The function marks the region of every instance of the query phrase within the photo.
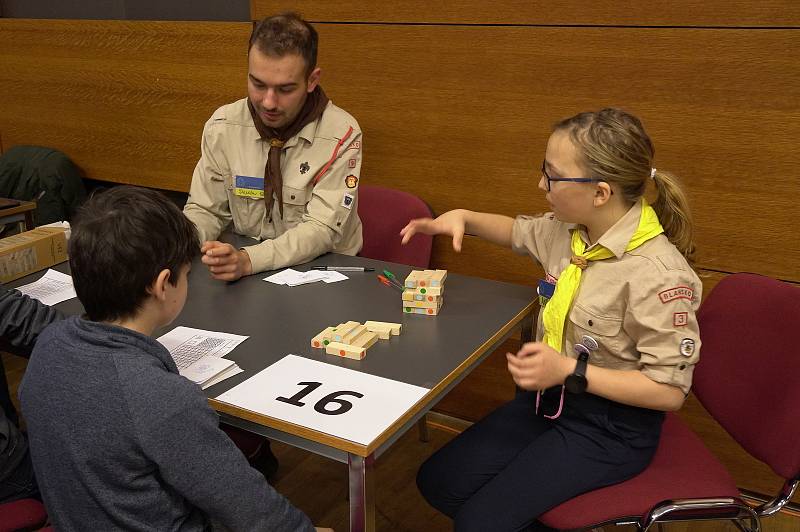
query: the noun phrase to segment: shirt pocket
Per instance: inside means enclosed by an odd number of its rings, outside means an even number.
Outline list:
[[[598,345],[598,349],[591,352],[589,359],[590,363],[603,367],[615,367],[613,360],[619,358],[626,342],[621,333],[622,327],[622,317],[616,317],[602,316],[597,313],[575,304],[569,316],[570,330],[566,336],[573,344],[567,346],[567,354],[573,358],[577,356],[574,351],[574,344],[583,343],[583,337],[588,336],[594,339]]]
[[[283,189],[283,200],[284,208],[283,217],[284,223],[289,226],[293,226],[301,222],[311,195],[311,191],[307,188],[300,188],[289,186],[284,184]]]

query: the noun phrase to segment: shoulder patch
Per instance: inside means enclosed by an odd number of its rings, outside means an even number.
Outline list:
[[[345,183],[347,187],[351,189],[356,187],[358,183],[358,177],[352,174],[349,174],[345,179]]]
[[[360,149],[361,147],[361,142],[360,140],[356,140],[351,143],[347,149]]]
[[[680,343],[680,352],[683,356],[690,357],[694,353],[695,347],[695,341],[689,338],[683,338]]]
[[[684,326],[688,325],[688,312],[675,312],[673,315],[673,326],[678,327]]]
[[[659,292],[658,295],[660,301],[664,304],[677,299],[683,299],[692,300],[694,292],[690,287],[684,286],[678,286]]]

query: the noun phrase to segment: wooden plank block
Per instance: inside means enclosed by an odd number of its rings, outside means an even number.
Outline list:
[[[337,326],[333,331],[333,336],[332,340],[335,342],[343,342],[344,336],[348,334],[354,328],[360,325],[357,321],[349,321],[344,323]]]
[[[414,270],[409,273],[404,282],[404,286],[407,288],[416,288],[419,286],[425,286],[425,281],[427,278],[423,270]]]
[[[417,308],[403,305],[403,312],[407,314],[416,314],[433,315],[437,315],[441,309],[442,304],[435,308]]]
[[[353,339],[359,336],[364,332],[369,332],[363,325],[359,324],[353,327],[350,331],[342,335],[341,343],[349,344],[352,345]]]
[[[412,301],[403,301],[403,307],[422,308],[440,308],[443,301],[443,296],[430,296],[434,300]]]
[[[435,296],[443,296],[444,286],[437,287],[419,288],[415,289],[407,288],[402,294],[402,300],[407,301],[418,301],[427,300],[428,297]]]
[[[353,346],[337,342],[331,342],[326,347],[326,353],[332,355],[358,360],[362,360],[365,356],[366,352],[365,348]]]
[[[374,332],[374,329],[383,328],[389,328],[392,335],[399,335],[402,328],[402,324],[398,323],[390,322],[370,321],[366,321],[363,325]]]
[[[378,339],[378,335],[375,333],[370,331],[365,328],[362,328],[360,333],[347,343],[353,346],[357,347],[361,347],[367,349],[376,343]]]
[[[434,288],[438,288],[442,287],[447,276],[447,270],[434,270],[434,273],[431,274],[429,282],[429,288],[433,289]]]
[[[332,338],[333,327],[328,327],[311,339],[311,348],[322,348],[329,343]]]

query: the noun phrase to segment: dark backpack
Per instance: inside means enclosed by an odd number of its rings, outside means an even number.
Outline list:
[[[54,149],[37,146],[14,146],[0,157],[0,197],[29,201],[34,199],[37,203],[35,218],[37,226],[59,221],[69,221],[77,209],[86,200],[86,191],[79,168],[63,153]]]

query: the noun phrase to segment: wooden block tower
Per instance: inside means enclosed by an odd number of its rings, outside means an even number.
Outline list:
[[[416,270],[411,272],[405,280],[402,298],[403,312],[411,314],[437,315],[442,307],[444,291],[444,282],[447,276],[447,270]]]

